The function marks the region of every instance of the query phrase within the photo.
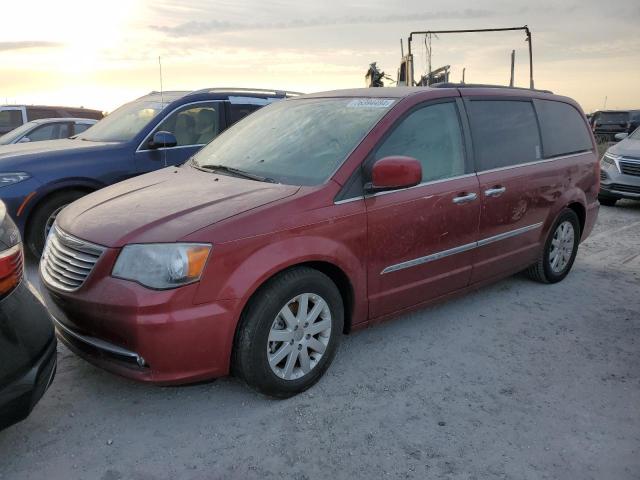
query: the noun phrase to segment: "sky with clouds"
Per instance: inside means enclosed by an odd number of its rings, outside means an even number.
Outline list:
[[[454,0],[443,2],[368,0],[269,1],[195,0],[58,0],[7,0],[2,9],[5,20],[0,31],[0,102],[58,104],[111,110],[125,102],[159,88],[158,55],[162,58],[164,88],[176,90],[224,86],[276,88],[307,92],[363,86],[368,64],[374,61],[394,79],[400,58],[400,40],[413,30],[480,28],[529,25],[533,33],[535,86],[576,98],[588,112],[603,107],[606,96],[607,108],[640,108],[640,1],[620,0],[613,3],[585,0],[578,2],[500,0],[469,2]],[[509,54],[516,49],[516,85],[528,86],[527,45],[521,32],[483,34],[443,35],[432,39],[432,66],[451,65],[453,81],[459,81],[466,67],[466,82],[507,84],[509,79]],[[427,70],[424,39],[416,38],[413,44],[417,74]]]

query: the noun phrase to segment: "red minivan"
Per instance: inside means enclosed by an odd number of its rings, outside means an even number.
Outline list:
[[[590,234],[598,213],[599,169],[594,140],[582,110],[573,100],[546,92],[511,88],[452,86],[445,88],[383,88],[336,91],[304,96],[266,106],[229,129],[180,167],[167,168],[108,187],[76,201],[61,212],[48,239],[40,267],[61,342],[89,361],[126,377],[164,384],[193,382],[234,373],[261,392],[278,397],[289,397],[313,385],[330,365],[342,334],[522,271],[545,284],[561,281],[572,267],[579,243]]]

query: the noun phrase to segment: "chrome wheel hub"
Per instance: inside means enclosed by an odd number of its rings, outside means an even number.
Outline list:
[[[551,249],[549,255],[549,261],[551,269],[555,273],[560,273],[565,269],[569,262],[573,253],[574,246],[575,232],[572,223],[568,221],[563,221],[555,230],[551,243]]]
[[[271,369],[278,376],[286,380],[293,380],[301,378],[315,368],[324,354],[331,336],[331,314],[328,304],[321,296],[311,293],[305,293],[297,296],[287,302],[281,309],[272,323],[267,344],[267,358]]]

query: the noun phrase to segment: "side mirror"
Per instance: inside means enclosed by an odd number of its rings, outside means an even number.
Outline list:
[[[177,140],[174,134],[170,132],[166,131],[159,131],[154,134],[152,138],[148,144],[149,148],[153,149],[164,148],[169,148],[177,146]]]
[[[365,185],[365,190],[369,192],[373,192],[398,189],[411,187],[419,184],[422,179],[422,167],[419,161],[413,157],[403,156],[389,156],[376,161],[373,166],[371,177],[372,181]]]
[[[624,132],[620,133],[615,134],[614,138],[619,141],[620,141],[628,137],[628,133]]]
[[[26,137],[22,137],[17,143],[27,143],[31,142],[30,138],[25,136]]]

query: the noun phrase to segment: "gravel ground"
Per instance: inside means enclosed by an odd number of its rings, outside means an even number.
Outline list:
[[[578,479],[640,479],[640,203],[620,202],[617,208],[601,208],[599,223],[591,237],[582,245],[573,272],[562,283],[547,287],[517,276],[454,300],[345,337],[335,362],[317,386],[294,398],[280,402],[257,395],[232,378],[186,387],[157,387],[135,383],[98,370],[60,346],[58,374],[51,388],[27,420],[0,433],[0,479],[188,479],[315,478]]]

